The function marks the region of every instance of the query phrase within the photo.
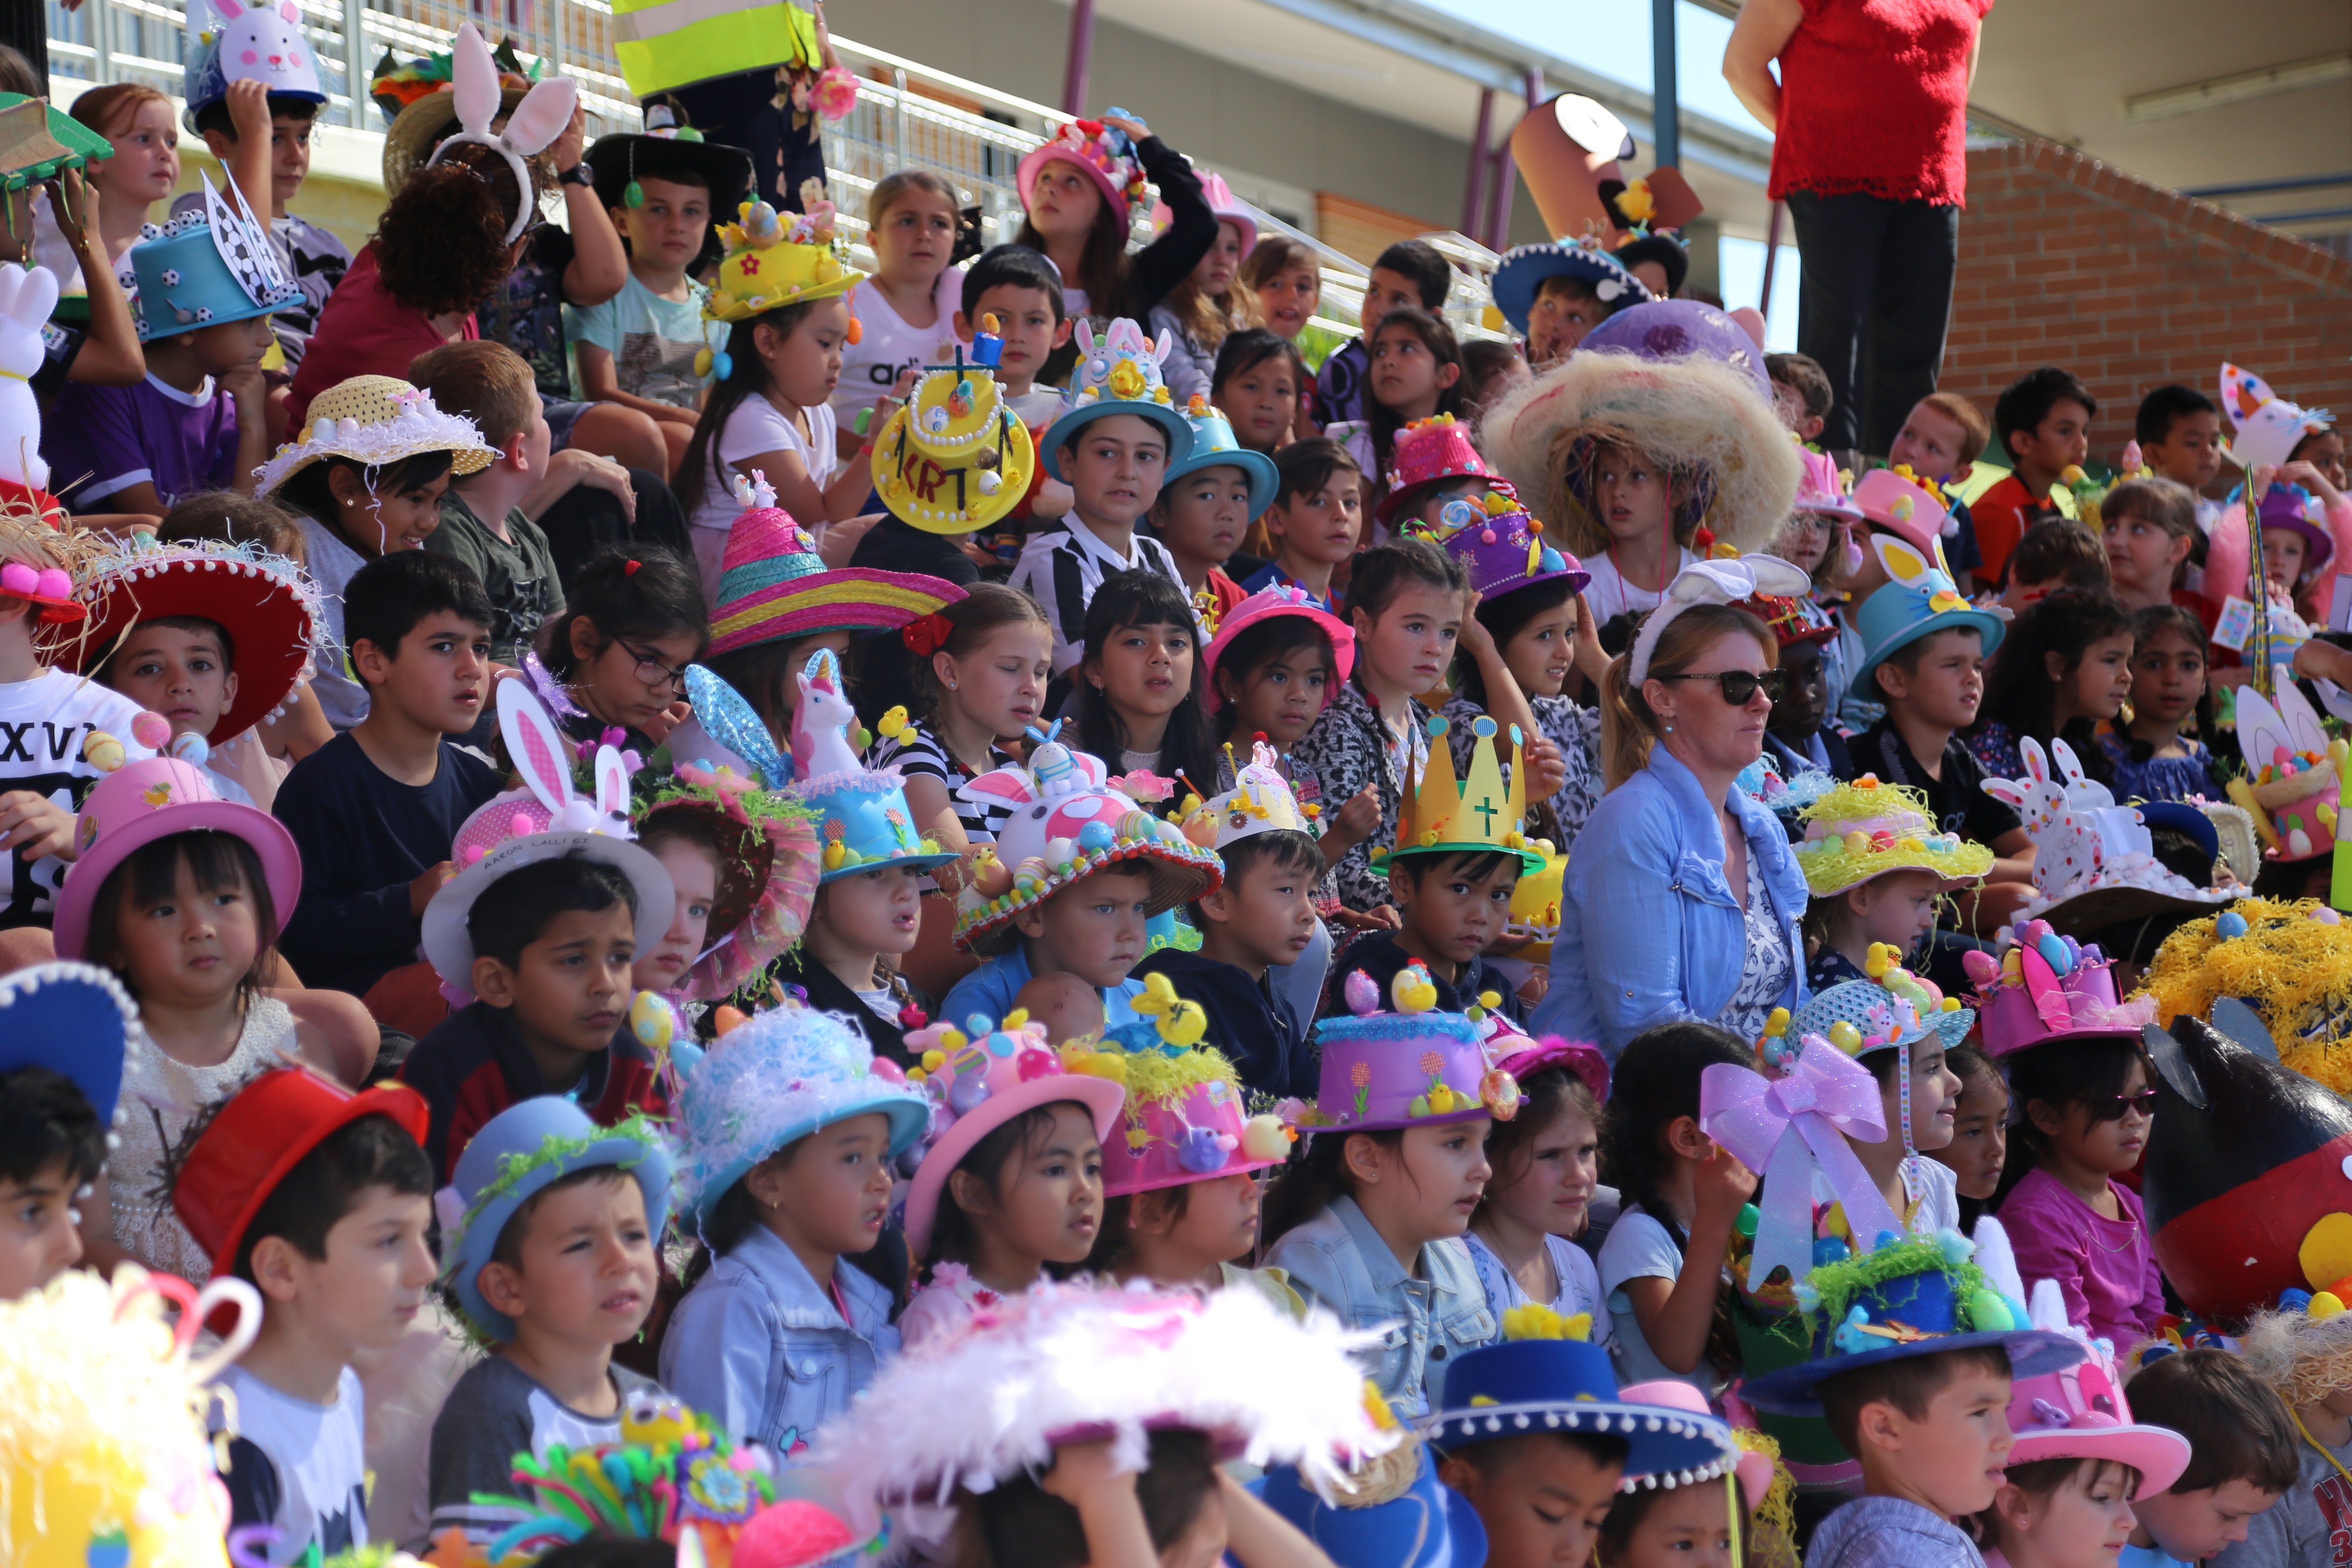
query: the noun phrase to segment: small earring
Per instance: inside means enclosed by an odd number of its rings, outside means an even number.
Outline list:
[[[1670,733],[1674,731],[1673,723],[1669,722],[1664,726],[1664,732]]]
[[[952,691],[958,689],[956,681],[950,680],[947,684],[947,689]]]

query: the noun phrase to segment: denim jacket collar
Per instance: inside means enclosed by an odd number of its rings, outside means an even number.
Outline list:
[[[1717,864],[1725,858],[1726,850],[1717,803],[1708,802],[1695,773],[1663,745],[1653,745],[1646,770],[1665,793],[1684,827],[1702,846],[1708,847]],[[1786,832],[1770,809],[1734,784],[1722,805],[1739,826],[1750,852],[1757,855],[1776,909],[1785,917],[1792,918],[1802,913],[1803,903],[1786,909],[1771,874],[1794,864]]]
[[[1352,1241],[1374,1290],[1381,1295],[1429,1283],[1416,1279],[1398,1259],[1389,1242],[1378,1232],[1351,1196],[1343,1194],[1332,1200],[1331,1208]]]
[[[730,1259],[749,1271],[767,1292],[782,1325],[788,1328],[850,1329],[869,1341],[887,1324],[890,1301],[888,1289],[854,1267],[836,1267],[835,1280],[850,1313],[846,1326],[829,1289],[813,1278],[795,1252],[764,1226],[758,1226],[728,1254]]]

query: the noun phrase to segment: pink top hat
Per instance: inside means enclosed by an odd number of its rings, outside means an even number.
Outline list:
[[[100,781],[86,798],[75,829],[79,855],[58,894],[54,920],[54,939],[59,958],[85,959],[91,912],[107,876],[141,847],[173,834],[216,830],[240,838],[253,849],[261,865],[275,919],[263,938],[273,942],[291,916],[302,887],[302,864],[292,835],[272,816],[251,806],[220,800],[197,768],[177,758],[159,757],[128,763]]]
[[[1865,514],[1845,490],[1836,461],[1827,454],[1808,449],[1802,452],[1803,473],[1792,510],[1836,515],[1859,520]]]
[[[1295,1134],[1271,1113],[1247,1118],[1232,1064],[1217,1051],[1200,1049],[1171,1053],[1149,1049],[1112,1059],[1125,1061],[1128,1076],[1122,1136],[1104,1141],[1104,1188],[1106,1196],[1118,1196],[1267,1169],[1285,1163]]]
[[[2119,1005],[2111,963],[2095,944],[2083,946],[2053,931],[2047,921],[2035,920],[2018,927],[2017,940],[1997,958],[1981,951],[1964,953],[1964,966],[1977,985],[1984,1047],[1989,1057],[1999,1058],[2056,1039],[2103,1037],[2138,1039],[2143,1025],[2155,1020],[2152,997]]]
[[[1618,1397],[1622,1404],[1661,1406],[1700,1415],[1713,1415],[1705,1395],[1690,1384],[1676,1379],[1660,1379],[1622,1386]],[[1760,1506],[1773,1481],[1773,1462],[1770,1455],[1761,1451],[1744,1451],[1736,1463],[1735,1469],[1746,1510],[1752,1512]],[[1633,1489],[1631,1477],[1621,1489]]]
[[[1375,521],[1388,528],[1424,487],[1447,479],[1471,478],[1504,484],[1486,464],[1471,439],[1471,426],[1443,413],[1408,425],[1395,438],[1390,470],[1386,476],[1387,492],[1375,507]]]
[[[2110,1349],[2104,1341],[2092,1341],[2086,1359],[2062,1371],[2016,1379],[2007,1419],[2016,1439],[2007,1462],[2012,1466],[2061,1458],[2110,1460],[2129,1466],[2140,1475],[2135,1500],[2166,1491],[2188,1468],[2192,1449],[2185,1436],[2164,1427],[2135,1424]],[[2037,1281],[2030,1311],[2034,1324],[2082,1338],[2082,1331],[2067,1327],[2060,1287],[2054,1280]]]
[[[1333,615],[1308,603],[1306,594],[1296,586],[1276,585],[1260,590],[1237,605],[1220,620],[1203,655],[1204,708],[1214,713],[1222,703],[1215,677],[1219,658],[1240,633],[1270,616],[1293,615],[1306,616],[1322,628],[1332,644],[1336,679],[1327,690],[1327,706],[1338,686],[1349,679],[1355,658],[1354,634],[1350,626]]]
[[[1890,468],[1877,468],[1864,474],[1855,485],[1850,500],[1851,507],[1865,521],[1897,534],[1923,554],[1933,556],[1935,542],[1949,511],[1942,498],[1930,489]]]

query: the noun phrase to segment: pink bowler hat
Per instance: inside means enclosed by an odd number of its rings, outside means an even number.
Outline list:
[[[1153,1048],[1121,1057],[1129,1068],[1122,1136],[1104,1141],[1104,1185],[1106,1196],[1118,1196],[1263,1170],[1284,1163],[1296,1135],[1274,1114],[1245,1118],[1242,1096],[1230,1062],[1214,1050],[1188,1050],[1171,1054]]]
[[[2016,1438],[2007,1462],[2012,1466],[2059,1458],[2111,1460],[2132,1467],[2140,1476],[2134,1500],[2164,1492],[2183,1474],[2191,1458],[2191,1446],[2182,1434],[2158,1426],[2134,1424],[2123,1385],[2117,1377],[2112,1351],[2103,1341],[2094,1341],[2084,1360],[2062,1371],[2016,1379],[2007,1419]],[[2081,1337],[2081,1331],[2067,1328],[2060,1288],[2054,1280],[2037,1281],[2030,1311],[2034,1324]]]
[[[1222,702],[1215,679],[1219,658],[1240,633],[1269,616],[1284,615],[1302,616],[1321,627],[1331,641],[1337,679],[1326,691],[1327,707],[1338,685],[1348,680],[1355,660],[1355,636],[1350,626],[1333,615],[1308,603],[1305,592],[1294,586],[1276,585],[1260,590],[1233,607],[1217,624],[1203,655],[1204,708],[1215,713]]]
[[[273,942],[291,916],[302,887],[302,862],[292,835],[272,816],[252,806],[219,799],[197,767],[177,758],[157,757],[128,763],[101,779],[86,798],[75,829],[78,856],[57,896],[53,936],[59,958],[85,959],[92,910],[108,875],[143,846],[177,833],[220,831],[243,840],[259,859],[272,908],[273,921],[261,936]]]
[[[911,1254],[919,1259],[928,1251],[943,1194],[952,1171],[989,1132],[1033,1109],[1063,1101],[1076,1101],[1088,1110],[1098,1142],[1109,1152],[1118,1132],[1125,1089],[1110,1077],[1070,1071],[1037,1024],[1003,1031],[983,1016],[966,1019],[966,1031],[943,1022],[906,1036],[906,1046],[921,1062],[907,1078],[922,1085],[934,1103],[927,1139],[900,1159],[916,1161],[905,1202],[904,1229]]]
[[[1429,485],[1454,479],[1477,479],[1497,484],[1504,483],[1486,464],[1471,438],[1472,426],[1443,413],[1408,425],[1397,435],[1386,483],[1389,489],[1375,508],[1375,521],[1385,528]]]
[[[1924,555],[1934,555],[1934,544],[1949,512],[1946,501],[1930,488],[1889,468],[1876,468],[1864,475],[1854,487],[1851,499],[1852,507],[1868,522],[1895,532]]]
[[[1690,1384],[1676,1379],[1660,1379],[1622,1386],[1617,1394],[1621,1404],[1654,1405],[1704,1416],[1714,1415],[1705,1396]],[[1734,1468],[1746,1510],[1752,1513],[1762,1502],[1773,1481],[1773,1461],[1770,1455],[1761,1451],[1743,1450]],[[1631,1477],[1620,1489],[1633,1490],[1633,1480]]]

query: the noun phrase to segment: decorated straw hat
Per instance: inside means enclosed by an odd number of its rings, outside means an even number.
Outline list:
[[[763,481],[739,480],[739,499],[747,503],[730,531],[721,563],[711,621],[712,656],[771,641],[797,639],[834,631],[896,630],[964,597],[964,589],[929,575],[853,567],[828,569],[809,535],[774,500]]]
[[[1123,131],[1097,120],[1074,120],[1060,126],[1052,138],[1024,155],[1015,174],[1020,192],[1024,201],[1034,188],[1037,171],[1049,161],[1067,162],[1087,172],[1125,230],[1131,204],[1141,199],[1148,186],[1134,144]],[[1125,118],[1123,111],[1114,109],[1111,115]]]
[[[1391,527],[1399,514],[1412,507],[1427,487],[1449,480],[1468,479],[1494,484],[1501,482],[1476,447],[1470,425],[1446,413],[1408,424],[1395,437],[1390,468],[1384,480],[1388,489],[1373,510],[1376,522]]]
[[[854,289],[860,277],[843,261],[833,204],[820,200],[805,213],[782,215],[764,201],[747,201],[739,205],[739,221],[719,227],[726,253],[704,311],[708,319],[728,322],[747,321],[784,307],[845,295]],[[729,369],[714,364],[715,374],[725,380]]]
[[[470,417],[439,411],[431,395],[396,377],[362,374],[321,391],[307,406],[307,422],[295,439],[282,444],[259,471],[259,492],[272,494],[300,470],[328,457],[342,457],[370,468],[382,468],[427,452],[452,452],[452,475],[461,477],[482,471],[495,456]]]
[[[1808,595],[1780,595],[1760,594],[1739,603],[1770,628],[1782,650],[1797,646],[1823,644],[1835,639],[1840,632],[1835,621],[1822,605]]]
[[[1840,784],[1803,810],[1804,836],[1796,847],[1798,863],[1814,897],[1829,897],[1895,871],[1931,871],[1947,886],[1979,880],[1990,870],[1995,858],[1991,850],[1937,829],[1922,792],[1904,786],[1882,784],[1874,774],[1866,774],[1853,784]]]
[[[1395,1011],[1381,1011],[1380,987],[1361,969],[1348,973],[1340,992],[1349,1014],[1326,1017],[1314,1027],[1320,1054],[1320,1080],[1311,1120],[1301,1118],[1303,1129],[1349,1132],[1433,1124],[1487,1117],[1508,1120],[1517,1114],[1521,1098],[1516,1080],[1488,1059],[1484,1005],[1471,1009],[1480,1016],[1435,1011],[1436,991],[1425,967],[1415,961],[1399,971],[1389,987]]]
[[[902,774],[894,767],[867,770],[848,736],[857,718],[847,698],[837,656],[830,648],[818,648],[796,677],[800,693],[790,736],[795,775],[788,793],[815,813],[821,843],[821,882],[892,867],[908,870],[928,869],[960,858],[918,831],[904,794]]]
[[[1140,325],[1126,317],[1114,320],[1099,339],[1083,317],[1076,326],[1080,358],[1071,381],[1072,399],[1043,437],[1045,468],[1049,477],[1067,483],[1061,461],[1062,447],[1085,426],[1105,416],[1131,414],[1159,426],[1170,440],[1167,462],[1171,468],[1186,462],[1191,453],[1193,427],[1172,405],[1172,395],[1162,378],[1161,366],[1172,349],[1172,335],[1164,329],[1156,340],[1148,337]]]
[[[460,113],[454,86],[461,69],[456,38],[450,50],[402,62],[388,50],[379,60],[370,82],[370,97],[387,120],[380,173],[386,194],[396,194],[415,170],[427,163],[436,147],[458,128]],[[496,89],[497,98],[490,122],[508,121],[533,88],[546,77],[546,61],[517,53],[509,40],[504,40],[483,55],[488,69],[479,71],[470,63],[463,68],[470,84],[475,79]]]
[[[933,533],[959,533],[991,525],[1013,510],[1025,496],[1035,475],[1036,450],[1027,427],[1007,405],[994,374],[1003,351],[995,316],[985,315],[974,337],[970,362],[960,345],[951,363],[929,367],[917,381],[907,403],[893,413],[875,439],[870,465],[877,491],[892,512],[913,527]]]

